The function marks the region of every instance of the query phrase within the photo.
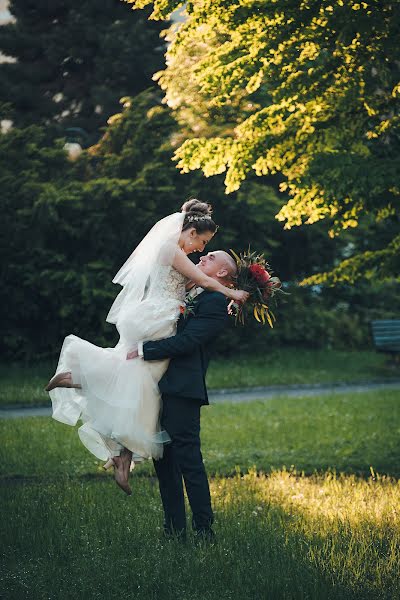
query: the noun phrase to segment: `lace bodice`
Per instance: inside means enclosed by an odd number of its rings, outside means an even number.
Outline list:
[[[161,268],[157,282],[157,293],[160,293],[160,298],[169,299],[178,299],[179,301],[183,301],[185,296],[185,287],[187,282],[187,278],[172,267],[166,266]]]

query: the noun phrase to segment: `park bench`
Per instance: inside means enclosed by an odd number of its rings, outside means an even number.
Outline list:
[[[371,321],[371,332],[374,345],[377,351],[390,354],[395,362],[398,362],[400,354],[400,320],[395,320],[375,320]]]

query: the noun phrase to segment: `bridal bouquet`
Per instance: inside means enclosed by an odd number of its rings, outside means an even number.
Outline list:
[[[250,249],[246,252],[242,253],[238,256],[231,248],[231,252],[237,262],[238,273],[235,281],[235,285],[238,289],[242,289],[249,292],[250,296],[245,305],[239,305],[235,303],[232,306],[236,321],[244,325],[245,321],[245,312],[250,308],[255,319],[262,324],[268,323],[272,329],[273,323],[276,319],[269,306],[270,299],[278,292],[285,293],[282,289],[282,284],[278,277],[271,276],[272,272],[262,253],[259,255],[255,252],[251,252]]]

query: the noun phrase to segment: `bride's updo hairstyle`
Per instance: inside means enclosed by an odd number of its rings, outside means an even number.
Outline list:
[[[209,231],[213,233],[217,231],[218,227],[212,219],[212,208],[210,204],[195,199],[191,199],[184,203],[180,210],[185,214],[182,230],[183,231],[193,227],[199,235],[200,234]]]

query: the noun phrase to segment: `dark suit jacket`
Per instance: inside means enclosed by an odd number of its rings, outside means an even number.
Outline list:
[[[204,291],[195,298],[193,312],[185,318],[181,316],[178,322],[177,334],[169,338],[143,343],[143,354],[144,360],[157,360],[171,358],[169,366],[159,383],[160,392],[165,395],[193,398],[203,404],[209,404],[205,381],[205,377],[209,362],[209,349],[212,343],[228,324],[230,319],[227,310],[227,299],[220,292],[212,292]]]

